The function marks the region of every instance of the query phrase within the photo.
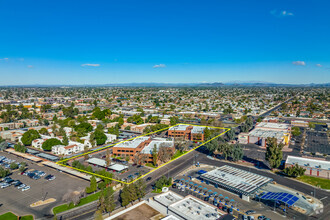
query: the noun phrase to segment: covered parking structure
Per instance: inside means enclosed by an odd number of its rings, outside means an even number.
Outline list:
[[[220,167],[201,175],[200,174],[200,178],[207,183],[215,184],[215,187],[221,187],[229,191],[239,194],[244,200],[249,201],[249,197],[252,195],[262,187],[273,181],[273,179],[243,170],[239,169],[227,165]]]

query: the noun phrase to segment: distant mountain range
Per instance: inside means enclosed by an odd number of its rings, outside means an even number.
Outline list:
[[[0,86],[1,87],[202,87],[200,88],[206,87],[210,87],[214,88],[221,87],[330,87],[330,83],[318,84],[311,83],[309,84],[280,84],[267,82],[251,81],[243,82],[245,81],[230,81],[232,82],[220,83],[222,82],[206,83],[151,83],[118,83],[110,84],[80,85],[44,85],[40,84],[30,85],[16,85]]]

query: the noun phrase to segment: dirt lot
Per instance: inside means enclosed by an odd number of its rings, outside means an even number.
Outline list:
[[[123,214],[124,215],[119,216],[113,220],[138,220],[136,219],[143,220],[148,220],[157,215],[160,214],[160,213],[152,208],[146,204],[143,204],[130,211]]]

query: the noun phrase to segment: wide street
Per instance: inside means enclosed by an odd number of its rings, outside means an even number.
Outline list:
[[[319,189],[301,182],[271,173],[269,170],[264,169],[260,169],[253,167],[247,167],[242,165],[236,164],[222,160],[216,159],[211,159],[205,154],[201,152],[197,150],[191,152],[173,161],[165,166],[158,169],[152,172],[147,176],[145,178],[149,177],[153,178],[147,183],[147,191],[151,191],[152,186],[157,179],[164,175],[176,178],[175,177],[181,172],[193,165],[195,156],[197,155],[197,161],[201,164],[205,164],[215,166],[219,166],[228,165],[251,172],[261,175],[266,176],[271,178],[279,184],[280,184],[309,195],[315,190],[316,197],[322,201],[324,205],[324,212],[319,215],[310,217],[310,218],[325,219],[330,215],[330,193],[324,190]],[[86,211],[86,213],[69,219],[88,219],[92,217],[95,211],[95,207],[89,211]],[[116,204],[119,205],[119,202]]]

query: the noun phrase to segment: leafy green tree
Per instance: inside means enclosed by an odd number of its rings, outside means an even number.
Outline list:
[[[137,194],[137,193],[136,189],[135,184],[129,184],[128,189],[129,194],[129,198],[130,202],[132,202],[138,199]]]
[[[19,143],[15,145],[14,146],[15,151],[21,152],[22,153],[26,153],[27,149],[24,145],[22,145]]]
[[[82,122],[84,123],[81,123],[75,126],[74,128],[76,132],[79,132],[83,134],[87,134],[89,132],[93,131],[93,126],[91,124],[87,122]]]
[[[271,167],[272,168],[278,168],[280,165],[283,158],[283,152],[282,154],[283,145],[282,143],[278,144],[276,138],[267,138],[267,143],[266,156],[265,154],[266,159]]]
[[[287,167],[282,171],[286,174],[291,177],[296,177],[303,176],[306,170],[302,167],[301,167],[297,164],[293,165],[295,166],[289,167]]]
[[[90,180],[90,186],[88,187],[86,187],[86,193],[89,194],[95,192],[97,189],[97,182],[95,176],[92,176]]]
[[[40,138],[40,136],[38,132],[38,131],[31,129],[24,133],[21,139],[21,141],[25,146],[29,146],[31,145],[33,140]]]
[[[106,142],[107,138],[108,137],[104,134],[103,130],[97,129],[96,129],[94,133],[90,136],[90,139],[95,140],[97,145],[102,145]]]
[[[10,169],[13,170],[17,169],[18,168],[18,164],[14,162],[13,161],[10,165]]]
[[[41,128],[39,131],[40,134],[45,135],[49,135],[49,133],[47,129],[45,128]]]
[[[60,145],[62,145],[62,142],[59,140],[55,138],[49,138],[51,139],[47,139],[42,145],[43,150],[47,151],[51,151],[53,146]]]
[[[204,139],[207,140],[208,140],[211,135],[211,133],[208,127],[207,126],[204,130]]]
[[[231,158],[232,156],[233,161],[238,161],[242,159],[244,154],[243,150],[240,145],[236,144],[232,149],[231,154]]]
[[[114,195],[114,191],[112,187],[108,187],[103,190],[102,191],[99,198],[99,210],[103,211],[101,212],[106,212],[110,214],[115,208],[116,204],[115,203],[113,193]]]
[[[63,140],[62,141],[63,145],[67,146],[69,144],[69,140],[66,134],[63,136]]]
[[[26,165],[22,165],[22,163],[20,167],[19,166],[19,171],[22,172],[24,172],[26,169]]]
[[[109,134],[113,134],[119,136],[119,131],[118,127],[110,127],[109,129],[108,127],[108,132]]]
[[[120,127],[124,124],[124,120],[121,116],[118,120],[118,126]]]
[[[1,165],[0,168],[0,178],[3,178],[9,175],[10,174],[10,170],[8,169],[4,169]]]
[[[315,129],[315,123],[311,122],[309,122],[309,128]]]
[[[226,136],[227,136],[229,140],[233,140],[235,137],[235,133],[234,129],[230,129],[230,130],[226,132]]]
[[[128,189],[128,186],[125,184],[123,189],[121,190],[120,195],[121,205],[125,207],[130,203],[130,193]]]
[[[146,193],[146,184],[144,180],[145,179],[140,179],[138,180],[134,183],[136,188],[137,198],[140,199],[144,197]]]
[[[175,116],[171,116],[173,117],[170,117],[170,124],[171,126],[175,125],[179,123],[179,118]]]
[[[157,166],[158,155],[158,151],[156,145],[154,145],[152,152],[153,162],[154,166]]]
[[[301,131],[299,127],[293,127],[291,131],[292,135],[295,136],[299,136],[301,133]]]

